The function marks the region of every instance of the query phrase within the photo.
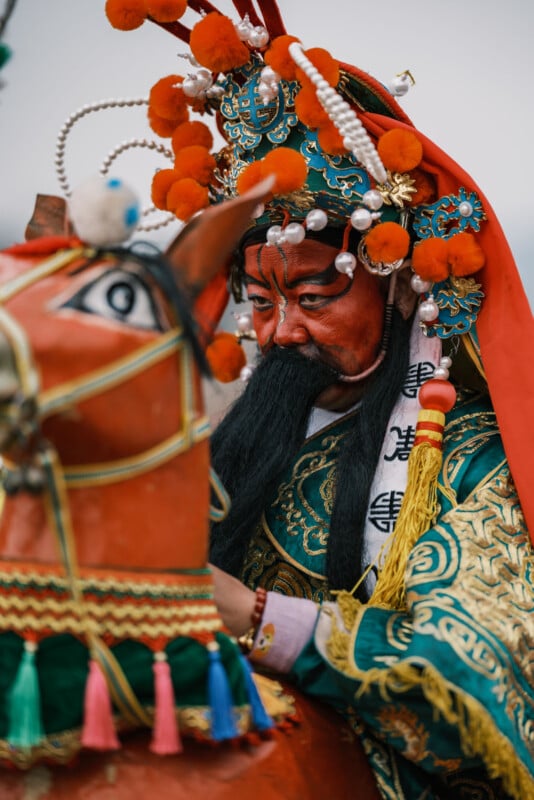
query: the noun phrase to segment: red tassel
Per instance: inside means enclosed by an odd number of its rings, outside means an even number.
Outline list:
[[[159,755],[177,754],[183,751],[183,746],[180,737],[176,719],[174,694],[170,668],[163,652],[155,654],[153,669],[155,681],[155,715],[152,740],[150,750]]]
[[[100,750],[114,750],[120,748],[113,721],[111,700],[105,678],[99,664],[95,659],[90,659],[89,672],[86,684],[84,702],[84,721],[81,742],[84,747]]]

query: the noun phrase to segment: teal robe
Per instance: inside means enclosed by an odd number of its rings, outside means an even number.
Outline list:
[[[407,609],[401,611],[361,604],[348,595],[323,604],[314,638],[293,665],[293,676],[302,689],[335,705],[352,723],[363,742],[383,797],[392,800],[439,797],[496,798],[512,797],[523,800],[534,796],[534,555],[506,461],[494,413],[486,399],[469,397],[459,402],[447,418],[439,493],[440,510],[434,526],[421,537],[409,556],[406,575]],[[320,432],[304,445],[262,521],[261,529],[249,551],[244,574],[249,585],[261,584],[276,591],[328,601],[325,567],[329,517],[335,481],[335,457],[348,424],[345,420]]]

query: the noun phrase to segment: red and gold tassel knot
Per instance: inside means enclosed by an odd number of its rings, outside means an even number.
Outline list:
[[[416,428],[414,447],[418,446],[424,442],[439,450],[442,449],[443,434],[445,422],[445,415],[442,411],[430,409],[422,409],[419,413]]]

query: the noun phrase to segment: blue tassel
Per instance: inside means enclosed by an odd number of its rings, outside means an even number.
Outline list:
[[[27,640],[24,644],[24,651],[14,682],[7,696],[7,705],[8,725],[7,740],[12,747],[23,748],[30,748],[40,743],[44,737],[44,732],[41,715],[40,691],[35,658],[35,652],[38,646],[33,642]]]
[[[211,710],[211,733],[214,740],[219,741],[233,739],[239,736],[235,721],[231,691],[223,664],[221,660],[219,645],[216,641],[212,641],[207,646],[209,658],[208,683],[208,693]]]
[[[265,731],[274,729],[274,723],[271,717],[267,714],[253,676],[252,670],[248,660],[241,652],[240,658],[245,678],[246,688],[250,705],[252,721],[255,727],[259,731]]]

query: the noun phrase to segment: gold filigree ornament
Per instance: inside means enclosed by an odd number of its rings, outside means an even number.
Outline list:
[[[398,208],[402,208],[411,201],[412,196],[417,192],[415,181],[408,173],[391,173],[388,169],[387,174],[387,182],[378,184],[376,188],[382,197],[385,205],[390,206],[395,206]]]

